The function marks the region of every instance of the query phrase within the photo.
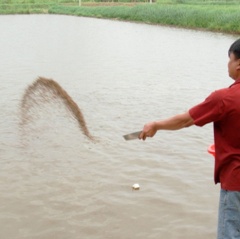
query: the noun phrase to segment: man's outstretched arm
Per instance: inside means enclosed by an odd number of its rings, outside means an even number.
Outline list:
[[[188,112],[185,113],[176,115],[167,119],[163,120],[156,121],[150,122],[144,125],[143,129],[140,135],[139,134],[139,139],[143,139],[144,140],[148,137],[152,137],[155,135],[158,130],[178,130],[187,127],[192,126],[194,123],[194,121]]]

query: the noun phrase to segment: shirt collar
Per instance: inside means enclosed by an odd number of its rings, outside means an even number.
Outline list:
[[[237,80],[232,84],[228,87],[230,88],[235,85],[240,83],[240,79]]]

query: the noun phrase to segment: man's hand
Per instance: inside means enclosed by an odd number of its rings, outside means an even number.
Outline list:
[[[139,139],[145,140],[148,137],[153,137],[156,133],[157,131],[156,122],[150,122],[146,124],[145,124],[143,129],[140,135],[139,134]]]

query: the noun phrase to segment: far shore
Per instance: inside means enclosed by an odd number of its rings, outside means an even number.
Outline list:
[[[0,5],[0,14],[54,14],[69,15],[99,18],[136,22],[177,27],[189,29],[194,29],[206,31],[219,32],[240,35],[240,5],[234,4],[221,5],[199,4],[179,4],[139,3],[133,2],[129,3],[113,2],[104,2],[100,3],[94,2],[82,2],[82,6],[65,4],[4,4]]]

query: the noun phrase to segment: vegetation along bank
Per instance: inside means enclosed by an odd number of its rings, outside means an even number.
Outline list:
[[[112,19],[138,22],[175,26],[179,27],[212,31],[216,31],[226,33],[240,34],[240,4],[238,0],[165,0],[148,0],[149,2],[142,0],[135,0],[134,2],[125,0],[114,2],[115,0],[108,2],[104,1],[68,0],[69,1],[53,0],[36,0],[0,0],[0,14],[34,14],[38,13],[59,14]]]

